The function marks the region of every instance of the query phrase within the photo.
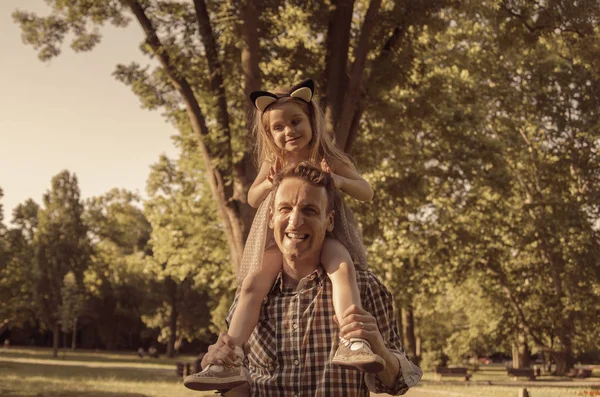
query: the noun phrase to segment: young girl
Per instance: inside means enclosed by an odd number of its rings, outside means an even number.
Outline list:
[[[282,254],[274,243],[267,226],[272,180],[275,173],[283,167],[305,161],[318,164],[333,177],[336,188],[359,200],[368,201],[372,199],[373,191],[369,183],[360,176],[347,156],[335,146],[331,137],[325,130],[325,118],[317,103],[313,100],[314,84],[310,79],[287,90],[275,93],[260,91],[251,93],[251,99],[256,108],[255,127],[258,137],[257,151],[260,170],[248,193],[248,203],[254,207],[259,207],[247,240],[238,277],[242,281],[237,305],[231,319],[228,334],[236,344],[236,354],[242,363],[244,355],[241,347],[247,342],[259,320],[260,308],[282,267]],[[327,236],[321,254],[321,261],[332,283],[334,309],[338,319],[343,318],[343,313],[352,305],[361,306],[359,289],[357,285],[354,266],[366,267],[365,253],[357,223],[338,196],[335,207],[333,236]],[[367,372],[379,372],[385,368],[385,360],[372,352],[368,343],[360,338],[349,341],[343,340],[331,363],[346,367],[350,367]],[[228,367],[211,365],[201,372],[188,376],[183,383],[188,387],[197,390],[215,390],[232,388],[247,382],[243,366]],[[347,247],[352,249],[352,256]]]

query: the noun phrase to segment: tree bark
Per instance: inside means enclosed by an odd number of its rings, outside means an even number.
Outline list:
[[[239,4],[243,22],[240,29],[243,46],[241,50],[241,63],[244,80],[244,85],[246,117],[246,132],[251,140],[254,111],[254,107],[248,98],[251,92],[261,90],[261,72],[259,67],[260,53],[259,33],[258,29],[259,23],[258,16],[260,11],[254,0],[241,0]],[[234,167],[237,182],[234,188],[234,194],[242,204],[240,214],[242,224],[247,226],[251,225],[256,211],[247,204],[247,196],[248,188],[257,176],[257,171],[254,162],[253,149],[252,145],[247,145],[242,158]],[[244,243],[250,228],[246,227],[244,231],[243,239]]]
[[[528,368],[530,365],[530,352],[528,347],[527,342],[526,336],[522,330],[517,330],[515,341],[513,343],[513,368]]]
[[[349,151],[347,144],[349,133],[355,117],[354,117],[360,98],[364,70],[365,70],[367,56],[370,48],[371,35],[375,26],[376,18],[378,14],[381,0],[371,0],[364,20],[355,54],[347,89],[343,95],[341,111],[339,115],[339,120],[335,128],[336,140],[338,146],[347,152]]]
[[[170,300],[171,310],[169,318],[169,337],[167,345],[167,356],[172,359],[175,355],[175,345],[177,338],[177,320],[178,316],[177,299],[177,291],[178,287],[176,283],[169,277],[166,280],[167,288]]]
[[[53,357],[56,358],[58,357],[58,352],[60,340],[60,328],[58,323],[56,323],[53,327]]]
[[[241,35],[244,45],[241,52],[241,60],[242,70],[244,77],[244,90],[247,98],[252,91],[256,91],[261,89],[261,74],[259,66],[260,56],[259,34],[258,29],[259,21],[258,19],[259,11],[254,0],[242,0],[240,5],[243,22],[241,29]],[[248,115],[252,114],[254,108],[250,101],[246,101],[246,108],[248,111]]]
[[[350,31],[354,4],[354,0],[332,0],[333,10],[330,12],[326,43],[325,76],[325,95],[322,99],[325,110],[326,126],[328,132],[333,133],[340,116],[341,112],[346,84],[348,79],[347,72],[347,67],[350,38]]]
[[[71,345],[71,350],[73,350],[73,352],[76,348],[77,332],[77,326],[78,318],[76,317],[74,318],[73,327],[73,331]]]
[[[415,332],[414,331],[414,318],[413,309],[412,305],[408,305],[402,309],[402,318],[404,341],[404,348],[407,354],[413,359],[417,359]]]

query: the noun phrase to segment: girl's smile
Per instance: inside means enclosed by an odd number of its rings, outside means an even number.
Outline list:
[[[288,102],[280,104],[275,104],[269,111],[269,130],[276,146],[284,152],[299,152],[308,149],[310,143],[312,139],[312,130],[310,121],[300,105],[292,102]]]

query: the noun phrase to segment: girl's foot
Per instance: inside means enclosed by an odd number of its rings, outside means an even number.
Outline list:
[[[190,389],[199,391],[222,390],[231,389],[240,386],[249,382],[249,375],[247,370],[243,364],[244,355],[243,351],[240,347],[236,347],[235,352],[239,359],[238,364],[233,366],[215,365],[209,365],[201,372],[187,376],[184,380],[184,386]]]
[[[377,373],[383,371],[386,365],[385,360],[381,357],[373,352],[368,342],[363,339],[355,339],[347,340],[340,338],[340,344],[331,363],[345,368],[356,369],[360,371],[370,373]]]

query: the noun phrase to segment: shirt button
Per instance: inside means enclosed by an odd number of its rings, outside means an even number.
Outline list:
[[[298,326],[296,322],[295,321],[292,325],[292,327],[295,331],[298,327]]]
[[[293,361],[294,365],[298,366],[299,364],[299,360],[296,359]]]

